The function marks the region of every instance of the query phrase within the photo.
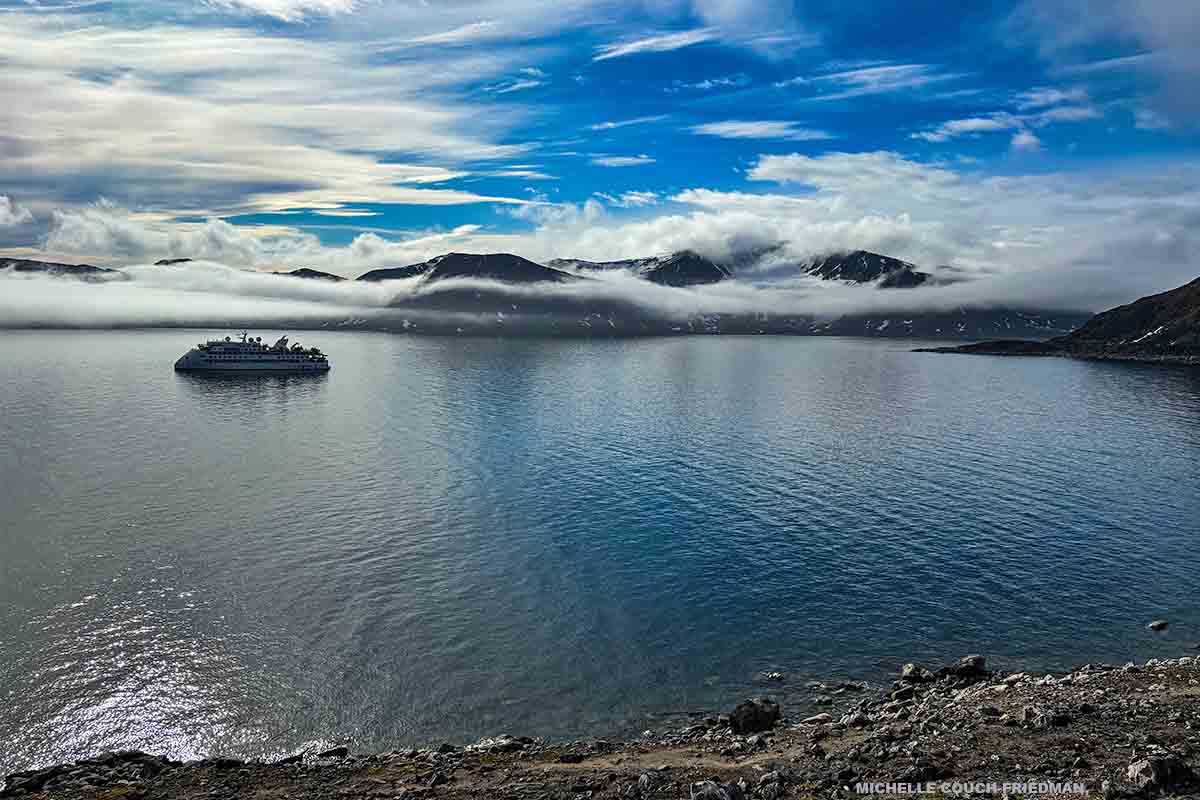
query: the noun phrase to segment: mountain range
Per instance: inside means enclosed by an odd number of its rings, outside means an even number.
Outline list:
[[[561,282],[592,273],[623,271],[656,284],[678,288],[707,285],[734,278],[739,271],[738,265],[748,266],[773,252],[769,249],[736,258],[725,264],[690,250],[684,250],[661,256],[600,262],[581,259],[559,258],[548,261],[544,266],[512,254],[475,255],[452,253],[407,266],[372,270],[359,276],[358,280],[379,281],[423,277],[427,280],[455,277],[486,277],[513,283],[529,283],[545,281]],[[932,277],[908,262],[863,250],[823,255],[806,262],[774,262],[770,270],[807,274],[819,278],[857,284],[876,284],[881,288],[910,288],[924,283]]]
[[[868,336],[873,337],[987,339],[1002,337],[1048,338],[1067,333],[1087,319],[1087,314],[1042,309],[961,308],[950,311],[816,317],[798,314],[710,313],[681,317],[605,292],[556,293],[514,293],[506,287],[590,282],[603,272],[619,270],[657,285],[683,289],[714,284],[744,275],[752,280],[764,277],[759,264],[769,259],[768,276],[781,273],[890,290],[905,290],[935,281],[932,276],[908,262],[863,250],[829,254],[805,261],[787,262],[774,250],[763,250],[722,264],[688,249],[664,256],[604,262],[560,258],[543,265],[515,255],[449,253],[412,265],[372,270],[359,276],[357,281],[417,280],[416,291],[400,295],[392,304],[396,310],[418,312],[420,320],[404,318],[400,329],[435,333],[535,333],[541,335],[639,335],[713,333]],[[124,275],[121,271],[89,266],[20,261],[20,271],[108,279]],[[333,282],[346,279],[306,267],[272,274]],[[155,262],[165,268],[189,262],[185,257]],[[488,285],[457,283],[451,279],[487,279]]]

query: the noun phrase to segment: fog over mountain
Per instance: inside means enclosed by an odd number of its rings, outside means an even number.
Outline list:
[[[400,273],[409,277],[379,280],[366,273],[360,281],[333,281],[299,269],[290,274],[243,270],[203,260],[129,266],[83,281],[60,276],[52,267],[45,273],[6,270],[0,274],[0,323],[7,327],[234,326],[347,326],[415,332],[541,332],[568,335],[622,335],[674,333],[761,332],[970,337],[1002,335],[1007,330],[1031,338],[1065,332],[1086,318],[1086,308],[1029,304],[1028,277],[997,276],[955,283],[925,283],[902,289],[888,284],[884,273],[871,281],[839,280],[803,272],[784,280],[742,280],[732,268],[728,279],[683,287],[657,283],[628,268],[557,270],[507,254],[449,254]],[[679,263],[666,257],[643,260],[640,265]],[[683,259],[694,266],[704,259],[692,253]],[[842,257],[860,263],[863,254],[846,254]]]

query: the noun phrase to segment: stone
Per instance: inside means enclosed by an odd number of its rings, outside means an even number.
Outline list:
[[[757,794],[763,800],[777,800],[783,797],[785,791],[780,783],[770,783],[758,789]]]
[[[953,664],[941,668],[941,674],[962,678],[974,678],[985,677],[989,674],[986,669],[986,661],[982,655],[972,654],[962,658]]]
[[[1167,620],[1158,619],[1150,622],[1147,626],[1150,630],[1157,631],[1165,630],[1169,624]]]
[[[1167,751],[1159,751],[1133,762],[1128,767],[1126,773],[1128,779],[1140,789],[1153,791],[1172,792],[1188,788],[1196,782],[1196,776],[1184,761],[1176,755]]]
[[[801,724],[810,725],[815,725],[826,724],[832,721],[831,715],[827,713],[821,713],[801,720]]]
[[[690,800],[744,800],[744,794],[740,786],[736,784],[722,784],[715,781],[707,780],[691,784],[690,791]]]
[[[851,728],[858,728],[867,727],[870,723],[870,718],[861,712],[853,712],[845,715],[841,721],[844,726]]]
[[[657,774],[650,772],[644,772],[638,777],[637,787],[642,796],[648,796],[661,782]]]
[[[739,734],[753,733],[770,730],[780,718],[780,708],[778,704],[767,698],[756,698],[739,704],[730,715],[730,724],[733,732]]]
[[[585,758],[583,754],[567,752],[559,755],[558,760],[559,763],[571,764],[575,764],[583,762]]]
[[[1020,720],[1022,724],[1031,727],[1041,729],[1066,726],[1070,723],[1070,717],[1065,713],[1037,706],[1026,706],[1021,710]]]
[[[513,737],[507,734],[503,734],[496,737],[482,739],[477,743],[469,748],[473,750],[481,750],[486,752],[499,753],[513,752],[523,750],[527,743],[519,739]]]
[[[915,683],[923,683],[932,681],[935,677],[933,673],[926,669],[914,663],[905,663],[901,669],[900,676],[900,680]]]
[[[315,754],[317,758],[345,758],[349,752],[348,747],[344,746],[337,746]]]

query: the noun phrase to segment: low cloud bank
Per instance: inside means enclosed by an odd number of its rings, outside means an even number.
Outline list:
[[[241,270],[213,262],[199,261],[171,266],[135,265],[122,270],[127,279],[113,278],[96,283],[39,275],[0,273],[0,327],[266,326],[284,323],[304,327],[348,325],[400,330],[440,321],[442,328],[459,318],[498,320],[513,328],[553,316],[576,323],[587,316],[629,313],[660,322],[677,322],[710,314],[828,319],[851,315],[914,314],[972,308],[1095,310],[1079,287],[1087,283],[1084,272],[993,276],[942,286],[887,290],[800,277],[770,284],[737,280],[687,289],[659,286],[620,271],[568,283],[515,285],[492,280],[456,279],[429,284],[417,279],[380,282],[331,282]]]

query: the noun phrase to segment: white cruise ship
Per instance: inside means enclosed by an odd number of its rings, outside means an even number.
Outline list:
[[[289,344],[288,336],[281,337],[274,345],[268,346],[262,342],[261,337],[249,338],[244,331],[236,341],[227,336],[222,340],[212,340],[198,345],[178,359],[174,367],[177,371],[218,371],[323,372],[331,369],[327,357],[318,348],[305,348],[298,344]]]

